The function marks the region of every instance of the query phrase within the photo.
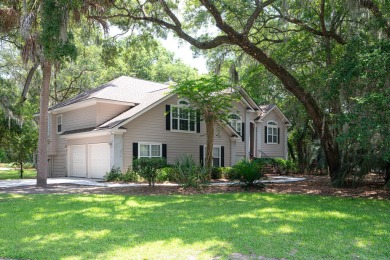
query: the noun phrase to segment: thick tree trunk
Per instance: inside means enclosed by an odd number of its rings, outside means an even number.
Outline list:
[[[45,60],[42,64],[43,80],[40,95],[40,109],[39,128],[38,151],[37,179],[37,187],[46,187],[47,185],[48,162],[47,149],[48,127],[48,115],[49,93],[51,73],[51,62]]]
[[[309,93],[302,87],[294,76],[283,67],[277,63],[271,58],[267,56],[264,52],[248,40],[240,35],[234,35],[233,41],[239,46],[249,55],[264,65],[266,69],[280,79],[285,88],[293,94],[304,106],[308,114],[313,121],[315,129],[320,138],[321,144],[325,154],[326,160],[328,165],[328,169],[332,183],[335,183],[339,178],[339,173],[341,165],[339,147],[331,133],[328,121],[323,113],[310,93]]]
[[[206,120],[206,131],[207,141],[206,152],[205,165],[208,173],[211,178],[212,162],[213,159],[212,154],[213,149],[214,133],[214,121],[212,120]]]

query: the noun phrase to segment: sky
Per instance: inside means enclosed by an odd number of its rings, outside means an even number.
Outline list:
[[[160,41],[164,47],[175,54],[175,57],[180,59],[186,64],[197,69],[200,74],[206,74],[208,71],[206,65],[206,59],[203,57],[194,58],[193,53],[190,47],[190,44],[186,42],[182,41],[180,41],[171,34],[166,38],[168,39],[160,39]]]
[[[208,73],[206,63],[206,59],[202,56],[195,58],[193,57],[193,53],[190,47],[190,44],[184,41],[179,41],[178,37],[174,37],[172,33],[169,33],[167,39],[158,39],[166,49],[174,53],[176,58],[180,59],[186,64],[197,69],[198,69],[199,74],[204,74]],[[115,26],[110,27],[109,35],[112,36],[122,34],[121,30]],[[128,33],[125,34],[120,37],[124,37],[128,35]]]

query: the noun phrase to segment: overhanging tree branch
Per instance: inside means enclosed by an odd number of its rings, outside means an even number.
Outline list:
[[[344,45],[346,42],[343,38],[334,31],[332,30],[326,30],[325,25],[326,24],[323,25],[322,30],[318,30],[308,25],[303,21],[299,19],[295,18],[285,15],[281,12],[281,10],[274,6],[272,7],[279,13],[279,17],[302,28],[303,29],[315,35],[325,37],[329,37],[333,39],[340,44]]]
[[[23,90],[21,97],[21,101],[22,103],[26,100],[26,96],[30,86],[31,82],[32,79],[35,72],[39,66],[41,64],[38,62],[34,64],[29,71],[29,72],[24,85]]]
[[[261,4],[260,5],[259,1],[256,1],[256,8],[247,21],[243,31],[243,35],[248,35],[249,33],[249,32],[253,26],[254,23],[258,17],[265,7],[276,1],[274,0],[269,0],[265,2]]]
[[[390,37],[390,25],[388,19],[386,19],[376,3],[374,1],[370,0],[356,0],[361,6],[366,8],[372,12],[372,13],[377,19],[379,21],[382,23],[386,34],[389,39]]]

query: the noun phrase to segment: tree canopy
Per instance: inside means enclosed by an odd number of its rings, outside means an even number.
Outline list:
[[[162,33],[161,28],[175,32],[177,36],[188,42],[196,48],[204,50],[227,47],[246,55],[259,64],[275,77],[287,92],[292,94],[305,110],[320,141],[326,160],[332,182],[336,185],[344,185],[345,174],[342,154],[346,154],[338,140],[343,131],[337,123],[335,115],[341,115],[347,112],[344,108],[346,100],[343,96],[343,91],[331,84],[329,75],[346,51],[347,45],[355,41],[356,36],[361,36],[366,43],[373,43],[389,38],[390,26],[388,20],[390,13],[388,1],[333,1],[322,0],[304,1],[283,0],[253,1],[242,1],[238,2],[229,0],[215,1],[208,0],[176,2],[164,0],[158,1],[133,1],[121,0],[114,3],[114,8],[105,18],[124,27],[137,25],[141,29],[152,29],[156,34]]]

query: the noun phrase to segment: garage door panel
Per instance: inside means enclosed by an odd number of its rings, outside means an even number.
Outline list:
[[[88,155],[89,163],[89,176],[92,178],[103,178],[106,173],[110,171],[110,146],[106,143],[101,143],[97,144],[92,144],[88,145],[88,149],[89,157]]]
[[[72,145],[74,146],[70,146],[70,176],[77,177],[86,177],[86,146],[84,145]]]

